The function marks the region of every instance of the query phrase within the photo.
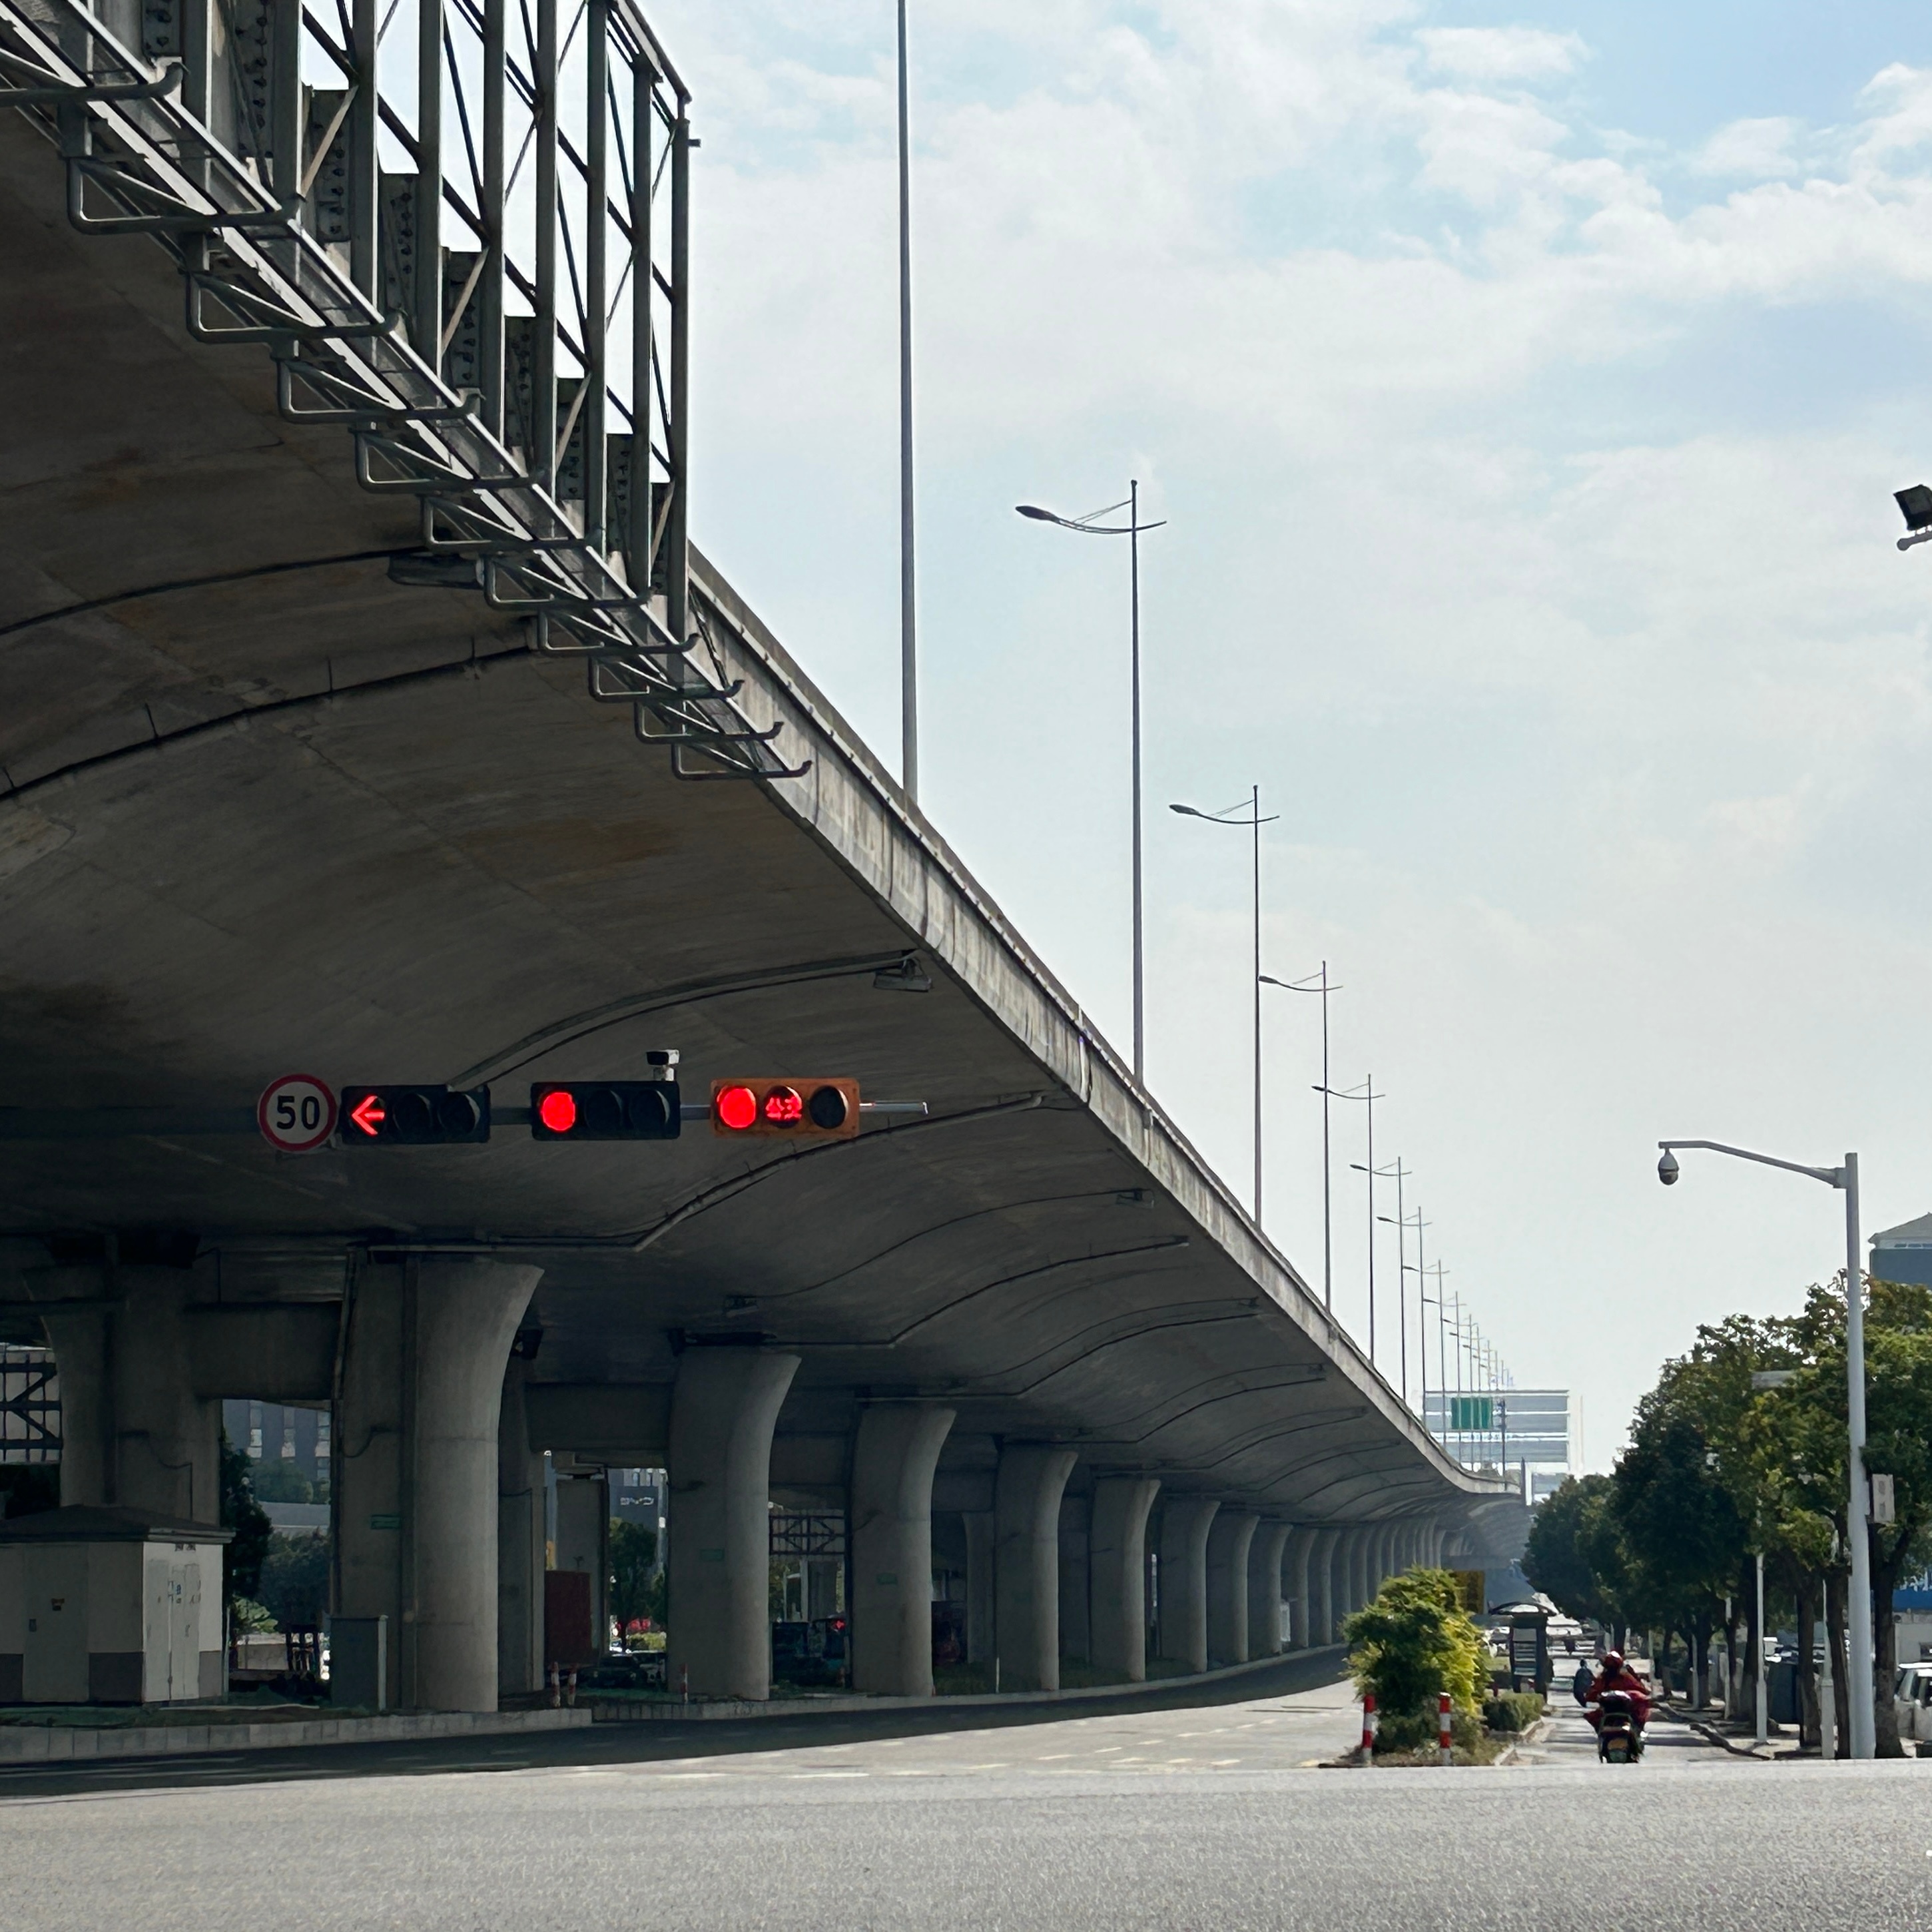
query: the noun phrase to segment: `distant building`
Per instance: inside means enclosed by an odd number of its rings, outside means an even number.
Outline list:
[[[303,1493],[329,1482],[330,1412],[327,1407],[286,1406],[245,1400],[227,1399],[222,1402],[223,1423],[231,1443],[251,1461],[254,1487],[262,1500],[307,1503],[310,1497]]]
[[[1878,1280],[1932,1286],[1932,1213],[1910,1222],[1875,1234],[1870,1238],[1870,1276]]]
[[[1570,1472],[1573,1452],[1571,1397],[1568,1390],[1509,1389],[1491,1390],[1430,1390],[1424,1400],[1425,1425],[1451,1455],[1470,1468],[1503,1468],[1520,1477],[1526,1500],[1537,1502],[1554,1492]]]

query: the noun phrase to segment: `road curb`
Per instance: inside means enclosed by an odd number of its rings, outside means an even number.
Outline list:
[[[328,1717],[290,1721],[105,1726],[16,1724],[0,1726],[0,1766],[95,1762],[236,1751],[547,1732],[588,1727],[592,1719],[586,1710],[541,1710],[494,1713],[402,1713],[368,1717]]]
[[[802,1716],[904,1711],[986,1710],[1068,1705],[1160,1694],[1228,1682],[1298,1661],[1343,1652],[1346,1646],[1334,1646],[1294,1652],[1182,1676],[1061,1690],[959,1694],[922,1697],[839,1694],[820,1698],[756,1701],[725,1700],[645,1705],[598,1698],[594,1693],[580,1693],[580,1710],[588,1706],[598,1724],[769,1721]]]

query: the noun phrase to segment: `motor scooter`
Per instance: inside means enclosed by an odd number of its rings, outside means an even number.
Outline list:
[[[1634,1763],[1642,1756],[1643,1744],[1642,1729],[1637,1720],[1634,1700],[1628,1692],[1606,1689],[1601,1695],[1597,1728],[1600,1760],[1606,1763]]]

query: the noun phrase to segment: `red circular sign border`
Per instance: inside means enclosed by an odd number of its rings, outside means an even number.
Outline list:
[[[274,1077],[262,1090],[257,1100],[256,1114],[258,1130],[265,1142],[278,1152],[297,1154],[314,1151],[325,1145],[335,1130],[339,1115],[339,1097],[331,1084],[319,1077],[302,1072],[290,1072]],[[320,1090],[328,1099],[326,1124],[318,1136],[291,1144],[276,1138],[270,1131],[267,1115],[268,1106],[274,1094],[285,1086],[301,1082]]]

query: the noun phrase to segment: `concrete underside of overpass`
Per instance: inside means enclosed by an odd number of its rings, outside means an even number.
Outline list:
[[[916,1399],[955,1409],[940,1479],[989,1483],[1003,1440],[1077,1448],[1082,1477],[1125,1471],[1302,1524],[1468,1519],[1500,1491],[1448,1461],[1121,1064],[929,826],[712,568],[694,560],[694,594],[724,668],[801,778],[686,783],[634,734],[630,709],[592,701],[579,661],[534,653],[526,628],[470,592],[393,584],[388,561],[418,548],[415,505],[358,488],[346,434],[280,421],[267,356],[190,339],[174,266],[146,239],[76,234],[47,145],[15,116],[0,128],[0,1107],[178,1109],[145,1133],[0,1139],[0,1221],[18,1268],[84,1253],[98,1236],[193,1260],[197,1305],[335,1304],[355,1256],[488,1256],[540,1268],[528,1389],[533,1440],[613,1462],[662,1460],[681,1351],[754,1342],[799,1357],[772,1448],[773,1494],[802,1501],[842,1496],[862,1404]],[[649,1049],[676,1047],[689,1099],[718,1076],[850,1074],[870,1096],[926,1101],[929,1118],[874,1123],[853,1143],[722,1142],[699,1123],[674,1144],[544,1146],[512,1126],[483,1146],[276,1154],[249,1133],[182,1132],[191,1110],[247,1108],[268,1076],[491,1083],[499,1105],[522,1105],[532,1078],[643,1077]],[[874,976],[912,956],[930,991],[882,991]]]

